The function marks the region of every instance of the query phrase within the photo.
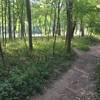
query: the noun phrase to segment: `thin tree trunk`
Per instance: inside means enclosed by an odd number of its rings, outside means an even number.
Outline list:
[[[57,33],[54,34],[54,38],[53,49],[53,57],[55,55],[55,51],[56,41],[57,36],[56,35]]]
[[[14,8],[15,8],[14,4],[15,4],[14,0],[13,0],[13,34],[14,40],[16,38],[15,33],[16,28],[15,15],[15,9]]]
[[[44,21],[45,27],[45,36],[47,33],[47,14],[45,14],[45,23]]]
[[[81,29],[80,28],[81,34],[82,38],[84,35],[84,29],[83,20],[81,18],[81,25],[80,23]]]
[[[8,28],[9,35],[9,39],[12,39],[12,31],[11,18],[11,2],[12,1],[8,0],[8,24],[9,30]]]
[[[56,16],[57,16],[56,12],[56,8],[54,8],[54,19],[53,23],[54,21],[53,26],[53,38],[55,36],[56,28]]]
[[[32,41],[32,25],[31,12],[30,0],[26,0],[26,4],[27,14],[28,25],[29,29],[28,28],[29,34],[29,49],[31,52],[33,48]]]
[[[58,13],[57,26],[57,34],[60,35],[61,35],[60,24],[60,0],[58,2]]]
[[[7,1],[5,0],[5,47],[6,45],[7,39],[6,34],[7,36],[7,30],[6,32],[7,29],[7,25],[6,27],[7,21],[7,16],[6,18],[7,14]]]
[[[5,2],[1,1],[2,13],[1,18],[2,16],[2,33],[3,45],[4,43],[4,4],[3,3]]]

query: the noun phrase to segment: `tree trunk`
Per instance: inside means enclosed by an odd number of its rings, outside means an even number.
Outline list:
[[[8,0],[8,29],[9,35],[9,39],[12,39],[12,31],[11,18],[11,2],[12,1]]]
[[[76,25],[76,21],[73,21],[72,31],[72,35],[71,38],[73,38]]]
[[[71,44],[72,36],[73,32],[72,34],[73,22],[73,18],[72,14],[73,6],[73,0],[67,0],[66,4],[67,10],[66,9],[67,13],[67,28],[66,41],[67,48],[67,52],[71,52]]]
[[[45,27],[45,36],[47,33],[47,14],[45,14],[45,19],[44,23]]]
[[[80,23],[81,28],[80,29],[82,38],[84,35],[84,29],[83,20],[81,18],[81,25]]]
[[[7,30],[6,32],[7,28],[7,24],[6,26],[7,22],[7,16],[6,18],[7,14],[7,1],[5,0],[5,47],[6,45],[7,39],[6,34],[7,36]]]
[[[21,39],[24,38],[25,28],[25,24],[22,18],[21,23]]]
[[[24,8],[24,3],[23,1],[21,5],[22,7],[20,17],[21,30],[21,39],[24,38],[25,30],[25,19],[24,15],[25,17]]]
[[[54,8],[54,19],[53,23],[54,21],[53,26],[53,38],[55,36],[56,28],[56,16],[57,16],[56,12],[56,8]]]
[[[1,17],[2,17],[1,21],[2,19],[2,33],[3,45],[4,43],[4,4],[3,3],[5,2],[1,1],[2,13]]]
[[[30,0],[26,0],[26,4],[27,14],[28,25],[29,29],[28,27],[29,35],[29,49],[31,52],[33,48],[32,41],[32,25],[31,12]]]
[[[61,35],[60,24],[60,0],[58,2],[58,13],[57,26],[57,34],[60,35]]]

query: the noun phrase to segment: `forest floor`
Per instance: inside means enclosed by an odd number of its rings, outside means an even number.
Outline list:
[[[99,47],[98,46],[94,47],[93,45],[98,45],[96,44],[100,43],[100,39],[96,37],[84,36],[86,37],[74,37],[72,43],[72,47],[78,49],[75,49],[79,56],[78,58],[73,51],[71,54],[70,54],[66,52],[65,43],[65,38],[63,37],[57,37],[57,39],[55,47],[55,52],[53,56],[53,48],[54,38],[50,37],[49,39],[46,37],[41,38],[41,37],[37,38],[33,38],[33,51],[29,53],[28,46],[28,40],[26,37],[26,41],[22,39],[11,40],[7,40],[6,48],[4,45],[2,49],[3,49],[5,64],[2,63],[1,54],[0,57],[0,100],[25,100],[30,98],[30,96],[37,95],[44,93],[44,95],[42,96],[37,96],[36,99],[33,96],[32,100],[52,100],[50,99],[59,100],[64,100],[63,98],[67,99],[67,100],[71,100],[70,97],[73,99],[73,98],[80,97],[81,90],[83,95],[85,91],[81,89],[83,88],[84,89],[84,85],[87,85],[89,80],[88,80],[88,76],[93,72],[97,63],[97,67],[98,66],[96,71],[98,71],[98,75],[96,75],[98,80],[98,82],[96,81],[98,89],[98,94],[99,93],[100,83],[99,77],[100,77],[99,61],[98,59],[96,63],[95,65],[96,57],[90,55],[98,55],[100,51],[98,51]],[[87,80],[87,84],[82,81]],[[92,71],[89,75],[88,70],[89,72]],[[87,77],[87,78],[84,79],[84,77]],[[72,95],[76,95],[77,96],[72,96]],[[66,94],[68,95],[66,98]],[[86,73],[85,75],[83,74]],[[74,92],[72,91],[75,90]],[[41,99],[44,98],[46,99]],[[69,99],[68,98],[69,95]]]
[[[99,57],[100,59],[100,44],[97,45],[92,47],[90,47],[90,50],[86,52],[81,52],[77,49],[75,49],[75,50],[78,55],[78,57],[74,63],[73,62],[72,68],[53,84],[51,88],[46,88],[43,94],[44,95],[39,95],[35,97],[34,96],[29,100],[96,100],[96,79],[95,81],[96,75],[95,76],[96,66],[96,62]]]

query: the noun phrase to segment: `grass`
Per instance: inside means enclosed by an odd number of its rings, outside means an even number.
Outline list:
[[[31,54],[27,48],[26,44],[28,44],[27,41],[25,45],[25,42],[23,40],[17,39],[13,41],[8,41],[6,46],[7,47],[3,49],[6,63],[6,67],[5,65],[4,67],[0,58],[0,100],[20,100],[24,99],[28,96],[39,93],[42,93],[43,88],[45,87],[48,82],[50,82],[51,79],[54,79],[61,73],[68,70],[69,69],[75,55],[71,54],[70,55],[65,52],[65,42],[64,38],[60,38],[60,36],[57,40],[55,49],[55,53],[54,57],[52,53],[53,49],[53,38],[49,38],[51,39],[49,40],[46,38],[33,38],[33,52],[32,50]],[[82,50],[88,50],[89,46],[93,44],[95,42],[99,41],[94,38],[84,37],[78,38],[80,37],[75,37],[72,42],[73,46]]]
[[[95,37],[92,37],[86,36],[84,37],[75,37],[72,42],[73,47],[75,47],[83,51],[88,51],[90,47],[90,46],[94,45],[98,43],[100,43],[100,39]]]
[[[96,75],[96,82],[97,94],[97,99],[95,100],[100,100],[100,58],[97,62]]]

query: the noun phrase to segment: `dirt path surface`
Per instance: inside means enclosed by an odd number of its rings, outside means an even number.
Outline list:
[[[35,96],[37,97],[33,97],[29,100],[96,100],[95,97],[95,76],[96,60],[98,58],[100,58],[100,45],[96,45],[96,46],[90,48],[90,51],[81,54],[78,52],[79,53],[79,57],[74,63],[72,66],[73,67],[58,80],[52,85],[52,88],[46,90],[44,94],[43,95]]]

